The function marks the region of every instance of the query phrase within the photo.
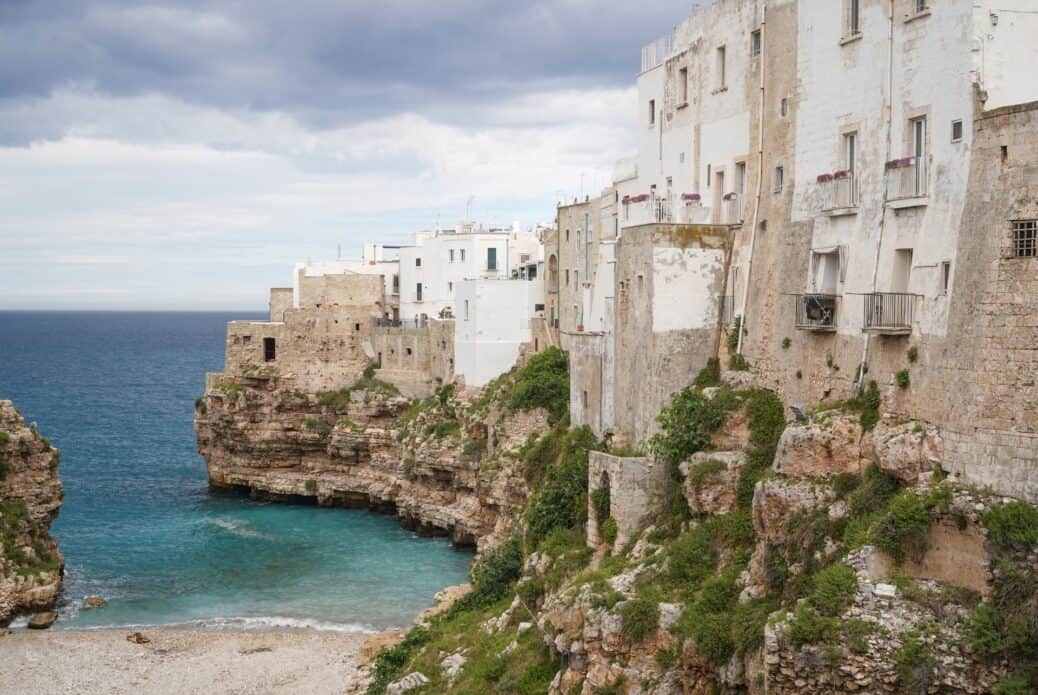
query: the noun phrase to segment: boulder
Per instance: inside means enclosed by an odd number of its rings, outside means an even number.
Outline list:
[[[938,470],[941,466],[943,455],[943,441],[938,427],[919,421],[902,421],[888,417],[882,419],[864,441],[863,452],[866,458],[884,472],[912,485],[917,482],[921,474]]]
[[[423,674],[419,672],[412,672],[399,680],[388,684],[386,691],[387,695],[399,695],[421,687],[429,683],[429,679]]]
[[[722,514],[732,511],[735,506],[735,494],[740,470],[746,463],[747,458],[744,451],[722,451],[720,452],[699,452],[680,465],[680,471],[684,477],[683,494],[693,514]]]
[[[103,608],[107,605],[107,601],[102,596],[89,596],[84,599],[83,604],[83,609],[90,609]]]
[[[774,464],[775,471],[787,477],[824,477],[846,473],[859,474],[862,469],[862,431],[859,414],[839,411],[829,411],[813,418],[807,424],[792,424],[783,431],[777,449]]]
[[[58,614],[52,610],[35,614],[28,620],[27,627],[30,629],[47,629],[51,627],[58,618]]]

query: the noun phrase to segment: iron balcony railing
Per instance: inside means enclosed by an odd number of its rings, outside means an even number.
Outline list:
[[[886,188],[888,200],[900,200],[910,198],[925,197],[928,193],[928,175],[925,157],[907,157],[901,159],[888,162],[886,173]]]
[[[908,293],[872,293],[864,295],[864,331],[882,334],[905,334],[911,332],[914,319],[914,311],[917,295]]]
[[[857,181],[852,172],[848,170],[830,174],[826,174],[819,177],[818,182],[821,192],[822,210],[827,212],[840,209],[858,207]]]
[[[805,294],[801,295],[794,295],[796,316],[795,321],[795,327],[799,329],[821,331],[832,331],[836,329],[838,299],[838,295],[828,294]]]

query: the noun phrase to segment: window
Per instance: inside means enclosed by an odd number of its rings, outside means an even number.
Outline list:
[[[951,265],[951,261],[945,261],[941,263],[941,294],[947,295],[949,291],[950,287]]]
[[[784,118],[788,116],[788,98],[783,97],[780,102],[780,116]]]
[[[774,170],[773,183],[773,189],[775,193],[780,193],[782,190],[784,182],[784,170],[783,166],[776,166]]]
[[[951,141],[954,143],[961,142],[963,135],[963,123],[961,119],[952,120],[951,129]]]
[[[406,354],[409,356],[413,354],[412,348],[408,347],[409,348],[405,348]]]
[[[565,284],[567,287],[570,285],[570,281],[569,274],[570,272],[567,268],[564,272]]]
[[[686,153],[683,152],[679,153],[679,163],[684,163],[685,161],[685,154]]]
[[[497,248],[487,248],[487,271],[497,271]]]
[[[756,57],[760,55],[762,47],[761,36],[761,30],[756,30],[751,32],[750,41],[750,49],[751,57]]]
[[[452,248],[449,251],[449,262],[453,263],[455,259],[455,252]]]
[[[915,8],[915,13],[920,13],[924,12],[929,9],[929,4],[928,0],[913,0]]]
[[[649,118],[648,122],[650,127],[654,126],[655,124],[656,113],[655,108],[655,100],[650,98],[648,105],[649,114]]]
[[[464,262],[466,258],[466,253],[465,249],[461,249],[460,252],[460,262]]]
[[[847,0],[847,36],[854,36],[861,33],[860,16],[860,0]]]
[[[415,262],[415,266],[417,267],[421,267],[422,265],[422,260],[420,257],[416,257]]]
[[[856,164],[856,132],[854,133],[846,133],[843,137],[843,168],[853,174]]]
[[[741,195],[745,192],[746,172],[746,162],[737,162],[735,166],[735,192]]]
[[[582,407],[586,410],[588,406],[588,394],[586,390],[585,390],[583,391],[582,392]]]
[[[722,90],[726,88],[726,46],[721,46],[717,48],[716,55],[716,67],[717,89]]]
[[[573,276],[574,284],[575,286],[579,287],[579,271],[575,269],[573,272]]]
[[[421,302],[422,300],[422,283],[416,283],[416,301]]]
[[[679,70],[678,81],[679,106],[684,105],[688,103],[688,68],[684,67]]]
[[[708,162],[706,170],[706,179],[707,185],[708,189],[710,186],[711,177],[712,169],[712,165]]]
[[[453,291],[453,282],[448,281],[448,293],[452,293]]]
[[[464,318],[467,322],[470,317],[469,305],[469,300],[465,299],[464,302]]]
[[[392,290],[393,294],[399,294],[400,282],[400,278],[398,274],[393,274]]]
[[[1038,220],[1023,220],[1013,221],[1012,226],[1013,257],[1018,258],[1033,258],[1038,257]]]
[[[251,336],[249,335],[244,335],[246,336],[242,336],[242,343],[245,344],[250,344],[251,342]]]
[[[269,362],[274,361],[276,357],[276,346],[275,339],[269,337],[263,339],[264,347],[264,361]]]
[[[912,144],[911,152],[915,159],[915,169],[914,192],[916,196],[926,195],[926,133],[927,121],[925,117],[910,120]]]
[[[565,241],[568,243],[570,240],[570,232],[567,228],[565,231]]]

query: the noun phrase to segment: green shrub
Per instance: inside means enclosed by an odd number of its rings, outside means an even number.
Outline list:
[[[792,342],[790,338],[789,337],[785,337],[782,342],[781,347],[782,345],[782,349],[786,350],[790,348]]]
[[[903,390],[908,388],[910,384],[910,377],[908,369],[899,371],[895,375],[895,380],[898,386]]]
[[[783,404],[773,392],[761,389],[754,389],[747,394],[746,403],[751,449],[747,458],[747,464],[740,472],[735,495],[736,506],[741,509],[749,509],[752,505],[755,486],[765,472],[772,465],[779,440],[786,424]]]
[[[841,563],[836,563],[820,571],[815,577],[815,587],[810,599],[810,603],[818,613],[827,616],[840,616],[852,602],[857,586],[857,578],[853,569],[845,564]]]
[[[552,347],[531,357],[525,366],[517,371],[514,382],[505,399],[507,405],[514,410],[529,410],[540,407],[548,411],[549,423],[557,423],[568,413],[569,403],[569,375],[567,354],[559,348]]]
[[[530,540],[534,545],[555,528],[573,528],[585,523],[587,518],[588,451],[602,448],[589,428],[582,427],[570,431],[560,437],[558,460],[545,470],[542,486],[531,496],[527,516],[527,524]]]
[[[928,533],[932,524],[932,519],[927,501],[909,489],[900,493],[891,500],[886,513],[870,529],[870,542],[887,553],[900,565],[909,555],[920,558],[928,546]]]
[[[781,591],[785,587],[789,573],[788,565],[779,548],[774,545],[769,544],[766,550],[764,562],[764,575],[765,583],[768,589],[773,592]]]
[[[555,665],[550,661],[543,661],[526,667],[523,672],[517,685],[520,695],[540,695],[547,692],[556,672]]]
[[[425,430],[425,434],[438,440],[442,440],[448,437],[455,437],[460,435],[461,431],[460,424],[455,420],[442,420],[428,425]]]
[[[0,446],[6,446],[10,440],[10,435],[6,432],[0,432]]]
[[[532,577],[516,585],[516,593],[529,609],[533,610],[537,605],[539,601],[545,594],[547,589],[544,580],[538,577]]]
[[[875,380],[871,380],[859,396],[847,403],[848,407],[860,413],[860,423],[863,429],[867,431],[873,429],[878,422],[880,418],[881,395],[877,384]]]
[[[312,494],[317,492],[318,484],[315,479],[309,479],[305,481],[305,488],[307,492]]]
[[[992,506],[983,514],[982,521],[987,530],[992,541],[1000,548],[1004,550],[1018,549],[1027,550],[1038,544],[1038,508],[1020,501],[1013,501],[1006,504]]]
[[[468,439],[463,446],[463,454],[466,458],[473,459],[480,459],[487,449],[487,442],[483,439]]]
[[[455,605],[459,611],[486,606],[507,596],[512,592],[515,584],[522,575],[523,558],[520,541],[516,539],[511,539],[492,549],[485,551],[473,564],[469,572],[472,590],[461,598]]]
[[[921,640],[919,633],[911,630],[903,634],[903,643],[895,653],[895,661],[900,684],[903,692],[923,694],[927,693],[934,680],[934,670],[936,663],[929,645]]]
[[[726,341],[726,345],[729,353],[732,354],[738,349],[739,336],[742,328],[741,323],[741,316],[735,316],[733,322],[732,329],[727,336]]]
[[[532,488],[536,488],[542,483],[546,470],[558,458],[558,445],[561,436],[556,430],[542,437],[538,438],[532,434],[524,445],[519,449],[518,457],[526,463],[523,473],[526,481]]]
[[[682,461],[709,446],[709,434],[721,426],[739,403],[729,394],[725,394],[723,390],[712,399],[707,399],[698,389],[686,388],[673,394],[669,404],[662,408],[657,418],[661,430],[650,441],[650,447],[654,454],[670,463],[674,472]]]
[[[659,606],[656,602],[642,598],[635,598],[622,603],[619,608],[619,613],[621,620],[621,634],[629,644],[640,644],[647,637],[656,631],[660,616]]]
[[[694,640],[697,652],[717,665],[725,664],[736,651],[730,613],[709,613],[702,611],[697,605],[685,610],[675,627],[678,632]]]
[[[719,360],[715,357],[711,357],[707,361],[706,365],[697,375],[693,382],[694,386],[700,388],[719,386],[721,382],[721,373]]]
[[[711,529],[705,524],[701,524],[677,538],[667,547],[667,573],[670,580],[676,584],[694,586],[713,573],[717,565],[718,553],[714,546],[714,536]]]
[[[0,480],[4,480],[8,475],[10,470],[10,466],[6,458],[0,455]]]
[[[596,521],[603,523],[610,515],[611,505],[610,494],[610,490],[608,486],[603,486],[596,489],[591,492],[591,498],[592,506],[595,512]]]
[[[745,356],[740,353],[735,353],[730,356],[729,361],[729,369],[733,371],[749,371],[750,365]]]
[[[883,473],[877,466],[869,465],[866,469],[860,485],[847,497],[850,510],[852,516],[857,517],[863,516],[886,507],[887,503],[898,491],[901,483],[895,478]]]
[[[379,366],[375,363],[369,363],[364,369],[362,373],[362,378],[366,380],[370,380],[374,379],[377,367]]]
[[[1038,689],[1038,678],[1033,673],[1030,677],[1027,673],[1019,672],[1006,677],[994,688],[993,695],[1033,695]]]
[[[907,358],[910,363],[916,363],[918,359],[918,350],[916,346],[911,346],[907,352]]]
[[[1002,622],[1000,612],[993,606],[989,604],[979,604],[965,626],[965,633],[974,652],[983,659],[992,660],[1004,653],[1006,648],[1006,642],[1002,632]]]
[[[381,649],[374,659],[370,671],[372,679],[367,688],[367,695],[384,695],[388,685],[402,675],[404,668],[421,648],[431,641],[432,637],[428,630],[420,627],[415,627],[408,632],[403,641],[395,646]]]
[[[852,653],[860,655],[868,652],[868,643],[867,638],[877,631],[877,624],[857,618],[852,618],[843,623],[842,630],[849,649]]]
[[[610,516],[602,523],[601,530],[601,535],[604,541],[611,547],[615,542],[618,534],[617,521]]]
[[[659,648],[656,652],[655,657],[657,664],[664,670],[668,670],[678,664],[680,655],[676,648]]]
[[[810,644],[814,644],[835,639],[838,632],[838,624],[835,619],[819,615],[814,609],[805,604],[799,604],[796,609],[793,620],[789,623],[787,635],[791,643],[797,648]]]

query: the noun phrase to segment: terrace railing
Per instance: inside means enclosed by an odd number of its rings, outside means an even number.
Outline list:
[[[872,293],[864,295],[864,332],[891,335],[901,335],[911,333],[914,319],[914,311],[917,295],[908,293]]]
[[[795,325],[796,329],[819,331],[836,331],[837,312],[839,296],[831,294],[804,294],[795,296]]]

